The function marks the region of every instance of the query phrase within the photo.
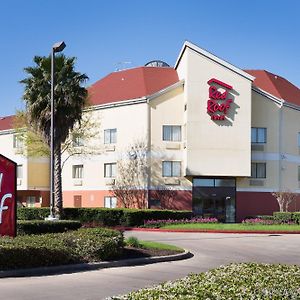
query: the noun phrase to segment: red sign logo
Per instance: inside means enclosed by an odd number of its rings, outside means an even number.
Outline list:
[[[212,120],[225,120],[225,117],[227,113],[230,108],[230,106],[233,101],[232,99],[227,99],[228,95],[228,91],[233,89],[233,87],[225,83],[214,78],[213,78],[208,81],[209,86],[210,84],[209,91],[209,98],[210,98],[207,102],[207,112],[211,117]],[[219,91],[217,86],[221,86],[224,91],[223,92]]]
[[[5,157],[0,154],[0,235],[12,236],[16,236],[16,164],[12,161]]]

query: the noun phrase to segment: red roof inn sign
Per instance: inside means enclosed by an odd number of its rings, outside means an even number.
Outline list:
[[[0,235],[4,236],[16,236],[16,163],[7,158],[0,154]]]
[[[207,102],[207,112],[211,117],[212,120],[225,120],[225,117],[227,113],[230,108],[230,106],[233,101],[232,99],[227,99],[228,95],[228,91],[233,89],[233,87],[225,83],[214,78],[213,78],[206,82],[210,85],[209,90],[209,99]],[[217,85],[221,87],[224,91],[222,92],[221,93],[215,85]]]

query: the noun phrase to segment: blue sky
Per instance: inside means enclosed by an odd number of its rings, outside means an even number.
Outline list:
[[[300,20],[299,16],[300,1],[296,0],[184,0],[155,0],[149,1],[137,0],[112,0],[108,1],[96,0],[77,1],[73,0],[9,0],[0,2],[1,17],[0,22],[0,77],[1,97],[0,116],[14,114],[16,109],[22,107],[23,86],[17,82],[25,77],[23,68],[32,65],[33,55],[49,55],[52,44],[63,39],[67,45],[64,54],[77,57],[76,69],[90,76],[89,85],[116,69],[119,62],[132,62],[125,67],[140,66],[153,59],[161,59],[173,66],[184,41],[188,40],[241,68],[250,69],[265,69],[285,77],[300,88]]]

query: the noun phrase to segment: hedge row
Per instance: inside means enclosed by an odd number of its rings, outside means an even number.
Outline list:
[[[127,226],[138,226],[143,225],[145,220],[153,220],[170,219],[174,220],[190,218],[193,216],[191,211],[156,210],[120,209],[93,208],[64,208],[64,219],[69,220],[77,220],[84,223],[89,222],[98,222],[106,226],[116,226],[120,225]],[[17,216],[19,220],[42,220],[49,215],[49,208],[18,208]]]
[[[66,220],[53,221],[33,220],[18,220],[17,223],[17,234],[19,235],[32,234],[55,233],[64,232],[71,230],[75,230],[80,229],[81,225],[80,221]]]
[[[259,215],[252,217],[247,217],[244,219],[258,218],[262,220],[272,220],[277,221],[281,223],[287,223],[291,222],[295,223],[300,224],[300,212],[274,212],[273,215]]]
[[[5,237],[0,239],[0,270],[49,266],[74,263],[98,261],[116,258],[121,254],[124,242],[122,234],[118,231],[100,228],[94,228],[90,229],[80,229],[76,231],[71,231],[63,233],[55,233],[39,235],[30,235],[18,236],[13,239]]]
[[[284,223],[293,222],[300,224],[300,212],[274,212],[273,215],[274,219],[277,220],[278,220]]]

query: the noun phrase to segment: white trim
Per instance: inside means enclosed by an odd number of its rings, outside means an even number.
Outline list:
[[[278,191],[278,189],[264,188],[255,187],[251,188],[246,188],[240,187],[242,188],[236,187],[236,192],[268,192],[270,193]]]
[[[188,41],[185,41],[183,46],[177,59],[174,68],[177,69],[179,63],[184,52],[187,47],[202,55],[215,62],[238,74],[251,81],[254,81],[255,77],[247,73],[239,68],[224,60],[207,51],[192,43]]]
[[[147,97],[151,102],[151,100],[160,96],[180,86],[183,86],[185,81],[184,79],[182,80],[181,80],[161,90],[151,95],[147,96]]]
[[[291,163],[295,163],[300,164],[300,156],[295,154],[296,155],[285,153],[275,153],[257,152],[255,151],[251,153],[251,162],[262,161],[283,161]]]

